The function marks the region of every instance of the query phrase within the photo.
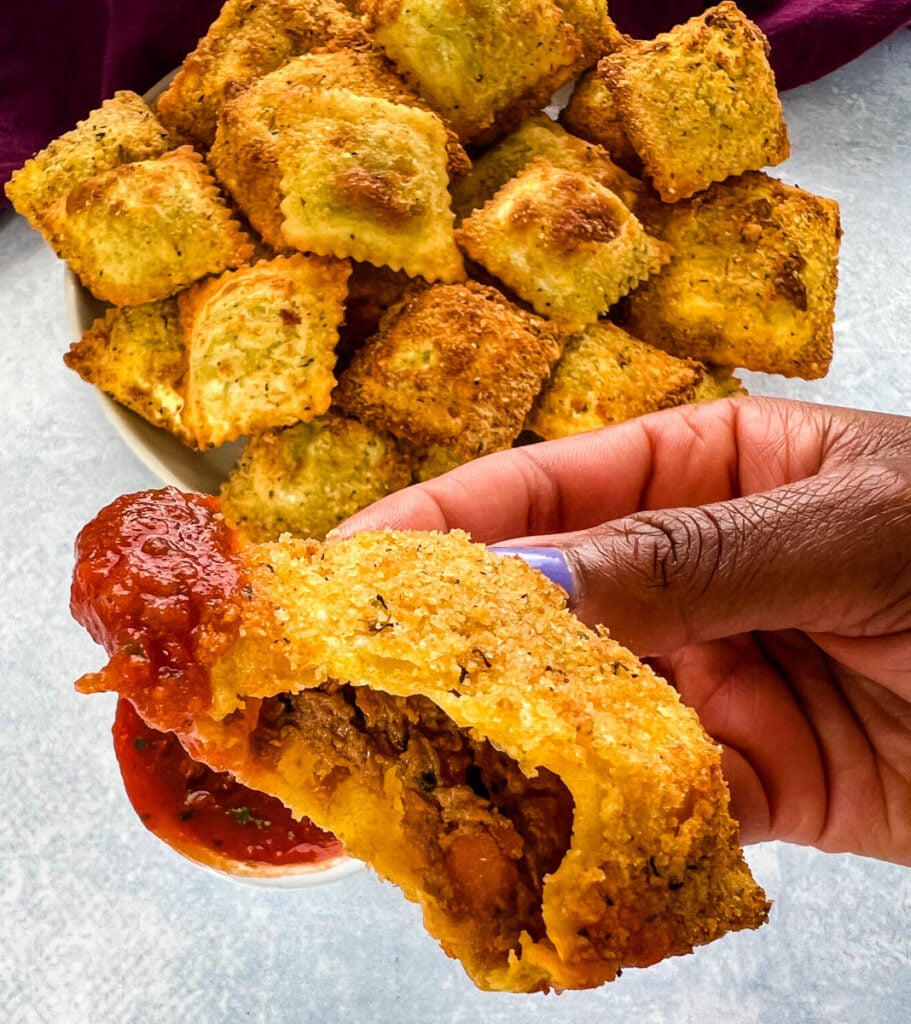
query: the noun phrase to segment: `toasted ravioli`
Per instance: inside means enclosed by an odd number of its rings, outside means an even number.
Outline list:
[[[633,208],[645,189],[644,185],[615,164],[607,151],[573,136],[543,113],[529,117],[517,128],[478,157],[469,172],[452,185],[453,208],[459,220],[464,219],[475,209],[483,205],[509,180],[535,158],[545,158],[556,167],[585,174],[615,193],[627,207]]]
[[[768,56],[768,44],[762,33],[733,3],[726,1],[659,37],[622,48],[599,62],[598,69],[613,91],[620,122],[643,163],[644,171],[665,202],[675,202],[729,176],[779,163],[789,156],[788,136]]]
[[[582,45],[581,67],[587,68],[595,64],[599,58],[627,43],[629,39],[620,32],[613,21],[608,15],[608,5],[606,0],[560,0],[559,6],[578,37]]]
[[[838,255],[841,233],[838,203],[781,182],[761,172],[751,172],[717,184],[686,201],[672,205],[656,204],[648,216],[649,227],[672,245],[677,254],[668,267],[629,296],[622,323],[637,336],[674,354],[707,362],[811,379],[826,375],[832,355]]]
[[[582,45],[560,8],[549,0],[509,0],[493,4],[469,4],[453,0],[361,0],[368,27],[403,75],[457,133],[463,142],[484,142],[528,113],[543,107],[558,87],[571,78],[583,60]]]
[[[109,543],[96,551],[91,528],[79,535],[81,593],[96,583],[99,604],[108,584],[92,565],[141,556],[144,582],[159,572],[193,597],[193,574],[184,549],[211,551],[212,562],[238,574],[237,588],[206,610],[206,630],[196,630],[181,663],[205,683],[191,704],[181,675],[117,673],[136,634],[120,622],[107,669],[79,681],[83,692],[119,689],[156,728],[177,728],[192,755],[251,787],[277,796],[294,812],[337,834],[348,849],[422,906],[425,925],[482,989],[521,991],[593,987],[614,978],[624,966],[645,966],[766,920],[769,904],[742,857],[716,745],[670,686],[604,633],[587,628],[567,610],[565,593],[523,562],[472,544],[463,533],[367,532],[332,543],[298,540],[244,547],[232,557],[215,515],[179,509],[177,494],[129,496],[101,518],[130,513],[132,524],[148,522],[158,542],[153,548],[143,536],[118,546],[116,525],[99,532]],[[160,513],[163,503],[177,519],[172,528]],[[167,651],[165,628],[154,642]]]
[[[13,174],[5,189],[7,195],[16,211],[26,217],[33,227],[43,231],[44,213],[82,180],[125,163],[157,157],[174,147],[173,140],[141,97],[130,91],[119,91],[70,131],[56,139]]]
[[[559,123],[574,135],[604,148],[617,165],[638,178],[642,173],[642,162],[632,144],[620,120],[612,88],[596,69],[592,68],[584,72],[577,81],[569,99],[559,116]]]
[[[243,454],[220,491],[221,505],[227,522],[250,541],[276,540],[284,533],[321,539],[344,519],[386,495],[411,483],[410,462],[392,435],[331,411],[311,421],[256,435],[246,445]]]
[[[136,305],[171,296],[200,278],[244,263],[253,253],[252,243],[232,215],[200,157],[187,145],[153,159],[124,164],[82,181],[46,211],[45,220],[51,244],[93,295],[116,305]]]
[[[340,328],[339,345],[337,349],[340,355],[354,352],[378,330],[382,316],[390,307],[401,300],[413,280],[401,271],[394,271],[387,267],[376,267],[369,263],[354,263],[348,285],[348,293],[345,306],[345,319]]]
[[[298,254],[256,263],[198,284],[179,297],[187,349],[186,420],[199,447],[212,447],[248,434],[312,419],[328,410],[334,384],[335,346],[343,314],[350,266],[345,262]]]
[[[430,280],[454,281],[464,278],[464,266],[453,235],[453,216],[449,203],[445,129],[437,116],[424,110],[337,89],[314,91],[305,115],[293,130],[279,135],[278,154],[282,178],[282,232],[287,244],[298,249],[385,266]]]
[[[562,347],[562,339],[553,326],[507,301],[497,290],[472,282],[415,289],[404,302],[392,308],[383,319],[379,333],[356,353],[348,370],[341,376],[334,400],[342,410],[412,442],[417,447],[440,446],[465,459],[508,447],[521,430],[523,419]]]
[[[457,231],[457,240],[466,253],[544,316],[562,317],[577,324],[592,323],[620,298],[669,260],[670,247],[650,236],[617,195],[586,174],[562,170],[540,157],[502,187],[486,205],[474,211]]]
[[[546,440],[598,428],[661,409],[693,401],[705,370],[699,363],[674,357],[659,349],[640,341],[610,322],[601,321],[570,337],[561,357],[526,419],[526,427]]]
[[[355,42],[364,36],[359,23],[343,5],[333,0],[227,0],[205,37],[185,60],[170,86],[157,100],[157,113],[165,125],[205,149],[213,143],[219,109],[233,93],[284,64],[288,59],[340,37]]]
[[[110,309],[91,326],[64,356],[65,363],[83,378],[152,424],[168,431],[187,444],[190,438],[183,422],[183,401],[182,387],[186,364],[186,353],[176,300],[172,298],[133,307]]]
[[[226,102],[220,112],[215,139],[208,158],[218,179],[230,193],[253,225],[271,245],[280,248],[286,245],[281,229],[281,174],[278,162],[278,136],[308,118],[314,90],[342,88],[361,96],[377,97],[395,103],[427,109],[427,105],[396,74],[390,62],[375,47],[365,44],[355,48],[329,47],[294,58],[277,70],[261,78],[236,97]],[[454,134],[446,129],[446,149],[450,173],[464,173],[471,164]]]

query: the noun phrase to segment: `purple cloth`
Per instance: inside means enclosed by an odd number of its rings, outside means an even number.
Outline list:
[[[143,93],[192,50],[218,12],[222,0],[11,0],[0,24],[0,183],[50,140],[70,128],[117,89],[129,88]],[[911,0],[743,0],[740,6],[768,35],[779,88],[785,89],[808,82],[853,59],[911,20]],[[609,10],[620,28],[636,38],[650,38],[712,5],[691,0],[610,0]]]

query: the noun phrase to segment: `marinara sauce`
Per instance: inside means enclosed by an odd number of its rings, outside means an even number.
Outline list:
[[[215,771],[189,757],[174,734],[162,732],[145,724],[128,700],[119,698],[113,730],[114,745],[128,798],[145,826],[172,847],[195,861],[228,869],[237,862],[254,865],[291,866],[317,864],[342,854],[342,843],[306,819],[296,820],[278,799],[239,784],[229,773]]]
[[[308,821],[296,821],[280,801],[239,784],[229,773],[215,771],[189,757],[175,733],[192,733],[194,720],[211,708],[210,667],[238,634],[246,581],[233,532],[225,525],[214,498],[168,488],[122,496],[106,507],[78,534],[71,597],[72,614],[105,649],[110,659],[104,670],[81,677],[76,686],[83,692],[117,691],[120,695],[114,728],[115,747],[129,798],[147,827],[174,847],[194,859],[218,866],[223,860],[276,865],[296,865],[321,861],[341,853],[341,843]]]

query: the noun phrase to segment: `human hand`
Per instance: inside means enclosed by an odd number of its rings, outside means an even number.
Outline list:
[[[722,745],[722,757],[743,842],[777,839],[911,864],[911,419],[753,397],[678,407],[592,433],[493,454],[441,477],[391,495],[341,524],[340,533],[381,528],[468,530],[476,541],[554,549],[566,557],[572,577],[570,605],[582,621],[607,624],[615,638],[651,661],[698,713],[707,731]]]

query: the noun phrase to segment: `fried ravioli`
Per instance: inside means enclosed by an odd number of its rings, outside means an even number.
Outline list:
[[[601,427],[655,411],[695,400],[697,387],[706,372],[698,362],[676,358],[659,349],[640,341],[610,322],[605,321],[587,326],[583,331],[570,337],[561,357],[533,406],[526,421],[527,429],[547,440]]]
[[[729,176],[779,163],[790,154],[787,132],[768,56],[768,44],[762,33],[732,2],[726,1],[653,40],[631,44],[602,59],[597,72],[606,80],[615,99],[618,118],[643,164],[644,172],[666,203],[679,201]]]
[[[409,276],[451,282],[465,278],[462,257],[455,243],[449,195],[445,128],[437,116],[427,111],[373,97],[363,97],[342,89],[313,91],[305,116],[292,131],[280,134],[278,141],[283,220],[281,231],[288,245],[304,251],[404,270]]]
[[[95,297],[116,305],[137,305],[172,296],[200,278],[243,264],[253,255],[253,245],[223,200],[201,157],[186,145],[156,158],[127,163],[83,180],[47,210],[44,220],[53,247]]]
[[[287,244],[281,230],[281,174],[278,162],[278,136],[307,119],[314,90],[343,88],[359,96],[372,96],[394,103],[428,109],[427,105],[398,77],[389,61],[374,47],[364,44],[353,48],[329,47],[294,58],[277,70],[259,79],[239,95],[227,101],[220,111],[214,143],[209,153],[209,161],[217,177],[230,193],[253,225],[271,245],[281,249]],[[464,173],[471,164],[454,134],[446,129],[446,149],[450,174]]]
[[[163,428],[189,445],[190,436],[183,421],[184,402],[182,384],[186,366],[186,353],[176,298],[131,307],[110,309],[91,326],[64,356],[65,363],[83,378],[155,426]]]
[[[670,257],[670,247],[650,236],[616,194],[586,174],[562,170],[541,157],[524,168],[457,229],[456,238],[466,253],[544,316],[559,317],[578,325],[593,322],[642,280],[657,271]]]
[[[453,128],[463,142],[486,142],[527,114],[546,105],[552,94],[578,70],[583,59],[582,44],[560,8],[549,0],[509,0],[494,4],[468,4],[442,0],[361,0],[368,28],[405,78]]]
[[[508,447],[521,430],[525,415],[562,348],[562,337],[552,325],[512,304],[496,290],[473,282],[416,288],[382,318],[380,332],[355,354],[333,397],[340,410],[406,439],[418,449],[439,446],[463,460]]]
[[[605,149],[575,137],[545,115],[539,114],[528,118],[516,129],[478,157],[469,172],[454,182],[452,188],[453,208],[459,221],[490,200],[496,192],[534,159],[544,158],[557,168],[585,174],[616,194],[627,207],[633,209],[646,187],[614,163]]]
[[[5,190],[16,211],[26,217],[32,226],[43,232],[45,212],[81,181],[125,163],[158,157],[176,145],[142,98],[133,92],[125,90],[117,92],[70,131],[56,139],[13,174]]]
[[[566,105],[559,114],[559,123],[571,133],[589,142],[602,146],[618,166],[637,178],[642,174],[642,162],[632,144],[619,118],[615,99],[611,88],[596,69],[589,69],[580,76]]]
[[[181,295],[179,301],[187,351],[186,404],[184,417],[199,447],[212,447],[248,434],[312,419],[328,410],[334,382],[335,348],[343,315],[350,266],[345,262],[298,254],[288,257],[281,256],[206,280]]]
[[[239,549],[204,500],[167,491],[120,498],[79,534],[73,603],[112,658],[107,668],[79,680],[82,692],[120,690],[155,729],[175,729],[192,756],[282,800],[293,812],[335,832],[348,849],[422,906],[426,928],[482,989],[521,991],[593,987],[614,978],[622,967],[648,965],[766,920],[769,905],[741,856],[720,764],[720,751],[673,689],[603,632],[585,627],[567,610],[564,592],[516,558],[498,556],[459,533],[365,533],[333,543],[291,540]],[[202,598],[205,622],[173,665],[169,619],[116,618],[104,597],[112,583],[101,567],[113,557],[141,559],[142,571],[126,576],[133,587],[169,580],[168,598],[189,607]],[[127,674],[120,670],[141,636],[150,656]],[[206,552],[205,577],[186,552]]]
[[[340,37],[358,42],[363,33],[358,21],[337,0],[227,0],[206,35],[185,61],[170,85],[157,101],[157,113],[167,127],[206,150],[214,141],[218,112],[226,100],[261,76],[278,68],[290,58]]]
[[[392,435],[329,410],[324,416],[282,430],[268,431],[252,437],[221,490],[220,497],[226,521],[249,541],[276,540],[284,533],[321,540],[344,519],[386,495],[411,483],[411,463]]]
[[[627,298],[621,322],[635,335],[674,354],[707,362],[812,379],[826,375],[831,360],[840,231],[839,205],[756,171],[716,184],[691,199],[671,205],[657,205],[645,216],[651,230],[672,245],[676,254],[671,263]]]

